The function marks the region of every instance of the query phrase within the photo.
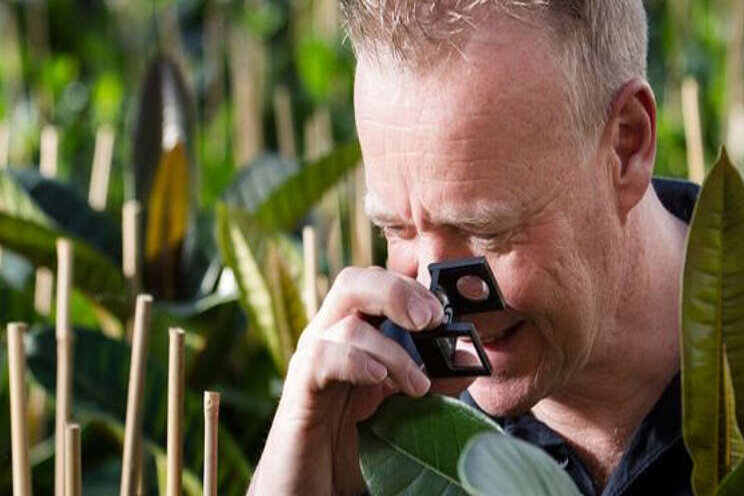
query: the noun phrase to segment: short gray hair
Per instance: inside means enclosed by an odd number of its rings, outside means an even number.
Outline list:
[[[347,32],[358,55],[371,56],[385,52],[404,64],[414,67],[424,60],[429,64],[436,58],[443,60],[454,52],[476,27],[483,9],[496,10],[523,21],[544,20],[541,26],[557,36],[562,68],[566,74],[571,114],[583,145],[596,140],[604,125],[613,96],[627,82],[636,77],[646,78],[647,36],[647,20],[642,0],[341,0],[341,7]]]

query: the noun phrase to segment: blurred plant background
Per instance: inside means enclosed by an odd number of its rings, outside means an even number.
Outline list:
[[[220,494],[239,494],[246,487],[275,407],[283,375],[298,336],[335,274],[346,264],[384,264],[386,253],[361,212],[362,192],[352,110],[353,55],[339,27],[335,0],[130,0],[84,1],[0,0],[0,234],[0,325],[19,319],[36,325],[27,342],[34,490],[50,494],[53,481],[54,380],[55,354],[52,312],[36,304],[38,268],[55,266],[54,239],[62,235],[75,239],[76,265],[72,314],[77,330],[73,416],[83,423],[83,489],[94,494],[115,493],[118,489],[129,352],[126,336],[133,290],[148,291],[156,296],[147,378],[145,479],[151,493],[162,487],[166,399],[167,327],[175,324],[187,330],[186,490],[199,494],[202,429],[199,396],[205,388],[222,392],[220,472]],[[649,77],[659,102],[657,175],[700,179],[703,163],[711,163],[720,144],[728,144],[735,161],[744,158],[744,3],[740,0],[648,0],[650,24]],[[122,207],[135,198],[142,208],[139,275],[122,271]],[[0,350],[0,494],[10,492],[10,447],[6,355]],[[88,200],[94,157],[107,136],[113,136],[110,177],[105,206]],[[41,172],[43,131],[57,136],[55,173]]]

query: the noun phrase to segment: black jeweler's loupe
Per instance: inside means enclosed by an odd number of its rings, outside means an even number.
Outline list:
[[[408,333],[425,367],[429,377],[436,378],[478,376],[487,376],[491,374],[491,367],[473,323],[455,321],[456,317],[486,312],[505,310],[505,305],[496,281],[484,257],[430,264],[428,268],[431,276],[430,290],[442,303],[444,314],[442,325],[432,330]],[[479,359],[480,365],[460,365],[455,362],[456,341],[461,338],[467,338],[472,342]],[[383,331],[389,336],[401,336],[401,331],[407,331],[388,320],[383,326]]]

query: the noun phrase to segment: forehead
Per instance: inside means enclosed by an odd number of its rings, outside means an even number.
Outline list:
[[[573,158],[565,80],[549,38],[536,34],[535,28],[509,21],[494,22],[491,30],[480,30],[464,48],[463,54],[426,72],[413,73],[362,60],[358,63],[355,90],[355,104],[358,133],[362,147],[369,190],[376,203],[401,215],[414,215],[417,209],[425,213],[463,210],[482,211],[484,203],[498,210],[497,202],[507,211],[536,201],[556,188],[565,177],[566,166]]]

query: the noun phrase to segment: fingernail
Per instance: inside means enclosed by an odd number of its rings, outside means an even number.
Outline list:
[[[423,329],[429,324],[432,314],[429,304],[421,298],[414,298],[409,305],[409,316],[417,329]]]
[[[414,391],[418,395],[423,395],[429,390],[431,383],[428,377],[422,372],[416,368],[412,368],[409,374],[409,381]]]
[[[381,364],[373,360],[367,360],[367,370],[372,379],[379,382],[383,380],[387,375],[387,369]]]
[[[432,313],[432,321],[436,322],[440,322],[443,318],[443,309],[442,305],[436,297],[432,296],[429,303]]]

